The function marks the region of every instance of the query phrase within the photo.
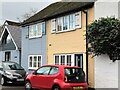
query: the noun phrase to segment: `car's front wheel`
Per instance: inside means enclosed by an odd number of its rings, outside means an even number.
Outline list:
[[[32,87],[30,82],[28,81],[26,81],[25,84],[25,90],[32,90]]]
[[[6,83],[6,81],[4,77],[2,75],[1,80],[1,85],[5,85]]]
[[[54,90],[61,90],[59,86],[57,85],[56,85],[51,89]]]

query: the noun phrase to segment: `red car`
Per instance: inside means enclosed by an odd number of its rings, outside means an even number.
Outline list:
[[[36,89],[40,89],[55,90],[85,90],[88,88],[88,84],[85,81],[85,75],[83,71],[80,67],[75,66],[71,66],[57,65],[45,65],[39,68],[34,72],[31,74],[30,74],[26,77],[25,84],[25,89],[27,90]]]

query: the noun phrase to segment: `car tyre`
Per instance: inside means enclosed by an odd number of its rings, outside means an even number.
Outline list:
[[[55,85],[52,90],[61,90],[59,86],[57,85]]]
[[[6,81],[4,77],[2,75],[1,80],[1,84],[2,86],[6,85]]]
[[[30,82],[28,81],[26,81],[25,84],[25,90],[33,90]]]

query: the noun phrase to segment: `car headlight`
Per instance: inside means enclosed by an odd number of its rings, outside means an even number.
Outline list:
[[[5,71],[5,75],[11,77],[13,76],[12,73],[11,73],[7,71]]]

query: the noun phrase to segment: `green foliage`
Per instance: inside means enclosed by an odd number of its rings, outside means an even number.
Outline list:
[[[112,59],[111,56],[114,57],[116,54],[118,58],[120,51],[120,20],[117,19],[113,17],[108,17],[106,18],[101,18],[98,20],[96,20],[88,26],[88,40],[90,44],[89,51],[93,53],[96,57],[96,55],[106,54],[110,56],[110,59]]]

